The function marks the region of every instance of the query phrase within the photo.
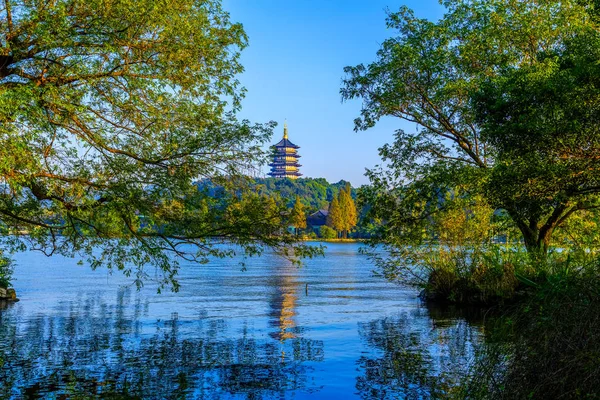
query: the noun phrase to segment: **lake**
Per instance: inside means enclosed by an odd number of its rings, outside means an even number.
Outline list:
[[[373,266],[367,257],[358,253],[359,245],[348,243],[328,244],[325,257],[308,260],[299,268],[273,254],[248,259],[243,271],[239,259],[212,260],[208,265],[182,264],[179,279],[182,289],[177,293],[165,292],[158,294],[151,282],[138,292],[129,278],[77,265],[76,260],[59,257],[48,258],[38,253],[23,253],[16,256],[15,287],[21,302],[0,305],[0,398],[103,398],[194,399],[353,399],[439,398],[462,378],[473,362],[474,350],[484,335],[477,317],[449,309],[429,308],[419,300],[415,289],[392,284],[372,274]]]

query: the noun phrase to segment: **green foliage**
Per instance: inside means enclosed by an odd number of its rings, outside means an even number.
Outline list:
[[[0,254],[0,288],[7,288],[10,286],[13,272],[13,264],[11,260],[7,258]]]
[[[550,235],[571,216],[600,206],[598,174],[594,172],[599,168],[600,138],[597,121],[600,116],[600,69],[597,61],[600,56],[600,36],[596,31],[584,32],[565,42],[563,47],[540,52],[536,63],[506,72],[496,78],[487,80],[475,100],[483,137],[496,149],[497,166],[492,172],[488,185],[489,198],[509,211],[524,233],[526,243],[529,247],[537,235],[535,229],[546,232],[544,246],[548,247]],[[541,228],[530,227],[532,219],[549,215]]]
[[[415,230],[402,233],[413,240],[414,246],[402,246],[391,242],[383,246],[387,251],[382,252],[380,248],[366,248],[362,251],[369,254],[380,268],[381,274],[389,280],[405,282],[424,289],[429,299],[462,303],[489,303],[512,298],[519,284],[515,276],[515,272],[528,273],[528,258],[519,251],[519,247],[495,244],[493,240],[500,223],[494,214],[493,209],[480,197],[474,199],[461,197],[456,193],[450,193],[443,207],[438,207],[421,226],[417,232],[415,224],[409,226]]]
[[[317,239],[318,237],[318,235],[313,231],[308,232],[305,236],[308,239]]]
[[[438,22],[418,18],[406,6],[388,16],[388,26],[397,34],[383,43],[374,62],[347,68],[341,93],[344,100],[359,98],[364,102],[360,117],[356,119],[356,130],[367,130],[385,116],[400,118],[418,126],[413,132],[397,131],[394,142],[379,149],[384,165],[366,172],[372,184],[359,193],[360,206],[369,207],[365,220],[383,222],[374,232],[373,245],[383,244],[392,256],[379,261],[384,273],[393,279],[410,264],[422,266],[434,263],[434,244],[443,241],[442,232],[435,225],[436,215],[460,209],[492,224],[490,235],[475,236],[476,241],[468,246],[457,244],[440,258],[441,263],[476,264],[476,257],[470,257],[479,245],[486,254],[485,244],[493,237],[522,238],[529,252],[541,260],[531,265],[543,265],[553,236],[572,217],[583,210],[597,207],[597,131],[596,90],[598,49],[597,28],[588,3],[577,1],[555,1],[451,0],[442,2],[448,11]],[[477,215],[478,203],[502,216]],[[461,261],[451,261],[457,257],[451,252],[459,252]]]
[[[250,180],[244,177],[266,158],[261,149],[270,138],[274,123],[253,125],[236,117],[244,92],[235,76],[243,71],[238,54],[248,43],[241,24],[231,22],[219,1],[185,0],[166,2],[157,0],[62,0],[50,2],[7,0],[0,15],[0,53],[12,59],[0,72],[0,174],[4,182],[0,195],[0,219],[3,231],[17,236],[3,236],[4,245],[19,250],[32,247],[49,255],[58,253],[87,260],[92,267],[106,266],[134,276],[138,284],[155,275],[161,287],[177,288],[177,257],[202,262],[209,256],[225,256],[232,253],[213,246],[220,241],[236,244],[247,254],[254,254],[271,245],[288,254],[314,254],[312,249],[291,246],[295,238],[275,233],[277,223],[284,223],[271,212],[272,200],[260,197],[240,197],[240,193],[251,190]],[[200,176],[223,188],[219,196],[198,189],[192,182]],[[146,266],[155,267],[158,273],[147,273]]]
[[[338,236],[336,230],[326,225],[324,225],[320,227],[320,237],[324,239],[337,239]]]
[[[330,201],[337,196],[341,189],[345,187],[348,183],[344,181],[340,181],[336,183],[329,183],[323,178],[306,178],[294,179],[263,178],[255,180],[255,184],[258,191],[267,195],[271,195],[276,193],[283,198],[288,200],[288,206],[292,207],[296,198],[299,197],[306,210],[310,213],[318,211],[320,209],[326,209]]]

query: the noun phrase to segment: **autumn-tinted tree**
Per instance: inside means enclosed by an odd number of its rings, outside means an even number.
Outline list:
[[[342,212],[339,202],[338,197],[334,197],[330,204],[327,217],[326,224],[329,227],[333,229],[337,232],[341,232],[344,228],[344,224]]]
[[[299,196],[297,196],[295,201],[294,206],[291,212],[290,221],[291,225],[294,226],[297,235],[299,230],[304,229],[307,227],[306,220],[306,215],[304,211],[304,207],[301,201]]]
[[[347,238],[349,232],[356,226],[357,222],[357,212],[355,203],[351,195],[351,188],[349,183],[339,193],[338,198],[338,202],[340,206],[343,224],[343,234],[344,238]]]
[[[279,245],[291,239],[273,236],[273,220],[262,212],[265,199],[257,198],[244,206],[245,218],[230,216],[231,204],[238,204],[245,184],[244,174],[252,170],[262,158],[261,146],[267,140],[274,125],[253,125],[235,118],[244,92],[235,76],[242,71],[238,52],[248,44],[241,24],[231,22],[218,0],[64,0],[52,1],[6,0],[0,7],[0,175],[1,179],[0,214],[2,233],[28,233],[20,236],[3,236],[5,242],[17,249],[32,248],[49,254],[80,255],[94,266],[105,265],[134,273],[139,283],[148,276],[143,267],[148,264],[158,267],[161,284],[176,284],[177,263],[165,251],[193,260],[204,261],[208,255],[225,255],[212,245],[216,236],[237,243],[250,252],[260,251],[262,245]],[[205,177],[225,188],[217,198],[197,189],[192,181]]]

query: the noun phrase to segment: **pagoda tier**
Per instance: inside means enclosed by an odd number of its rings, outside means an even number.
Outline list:
[[[269,166],[272,167],[272,171],[274,169],[287,169],[284,167],[291,167],[298,168],[302,166],[302,165],[296,163],[292,164],[288,163],[270,163]]]
[[[298,164],[298,158],[301,158],[297,153],[297,151],[300,147],[292,143],[288,138],[287,123],[284,126],[284,132],[283,139],[273,146],[274,153],[273,155],[272,162],[268,165],[271,167],[271,171],[268,175],[277,178],[286,178],[295,179],[303,175],[299,171],[300,164]]]

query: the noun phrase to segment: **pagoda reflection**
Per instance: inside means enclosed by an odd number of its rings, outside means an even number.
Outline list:
[[[274,276],[269,285],[274,289],[269,302],[270,311],[269,313],[271,326],[277,329],[269,334],[271,337],[282,342],[288,339],[292,339],[296,338],[296,307],[298,298],[297,293],[297,278],[290,269],[294,267],[290,267],[285,270],[280,270],[280,274]]]

